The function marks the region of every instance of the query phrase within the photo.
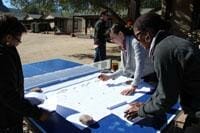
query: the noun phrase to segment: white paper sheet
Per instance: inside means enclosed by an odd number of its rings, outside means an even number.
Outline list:
[[[110,80],[103,82],[97,78],[101,73],[95,73],[87,76],[66,82],[59,84],[43,88],[42,89],[47,97],[49,99],[39,106],[50,110],[54,110],[63,117],[68,120],[75,124],[78,128],[82,129],[86,127],[78,121],[81,114],[87,114],[93,117],[94,120],[97,121],[109,115],[112,111],[124,106],[124,105],[132,102],[142,96],[147,92],[151,91],[152,87],[147,84],[141,83],[138,88],[138,92],[130,96],[125,96],[120,94],[121,91],[131,86],[125,82],[132,79],[121,76],[115,80]],[[122,116],[124,110],[122,109],[115,114]]]
[[[57,99],[57,97],[53,96],[51,98],[50,96],[47,100],[43,101],[45,102],[39,105],[38,106],[51,112],[56,110],[57,104],[58,104]]]

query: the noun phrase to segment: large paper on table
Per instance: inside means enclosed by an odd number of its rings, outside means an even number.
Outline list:
[[[112,111],[121,106],[126,105],[142,96],[147,92],[152,91],[153,87],[146,83],[142,82],[141,83],[138,88],[137,93],[131,96],[124,96],[120,94],[121,91],[131,86],[127,84],[126,85],[126,81],[132,79],[121,76],[115,80],[109,80],[104,82],[98,79],[100,73],[97,73],[77,79],[52,86],[48,87],[42,89],[47,97],[47,99],[40,107],[46,108],[52,110],[54,109],[62,116],[73,123],[77,123],[75,125],[81,129],[87,127],[78,122],[78,117],[82,114],[87,114],[93,117],[96,122],[103,118],[109,115]],[[118,112],[114,114],[119,114]],[[51,104],[49,103],[54,102]]]

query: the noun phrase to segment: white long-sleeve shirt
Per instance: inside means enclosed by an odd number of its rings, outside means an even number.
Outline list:
[[[126,50],[122,50],[121,53],[121,65],[119,70],[110,75],[110,78],[115,79],[122,75],[128,77],[134,77],[131,85],[133,86],[137,86],[139,83],[142,77],[154,72],[153,63],[150,59],[148,55],[148,50],[147,50],[142,46],[139,43],[133,36],[127,36],[126,39],[125,44]]]

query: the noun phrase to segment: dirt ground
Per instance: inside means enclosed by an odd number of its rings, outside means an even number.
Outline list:
[[[82,38],[67,36],[69,35],[61,35],[34,33],[28,33],[23,35],[22,39],[22,43],[17,47],[23,64],[32,63],[34,62],[57,58],[69,60],[80,63],[84,64],[88,64],[93,62],[93,57],[94,52],[93,43],[93,39]],[[107,43],[107,52],[108,58],[110,58],[114,60],[120,60],[120,52],[119,52],[117,47],[115,44]]]

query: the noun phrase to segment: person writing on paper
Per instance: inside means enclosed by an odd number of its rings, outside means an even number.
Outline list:
[[[121,49],[121,68],[115,72],[110,75],[102,74],[98,78],[104,81],[111,79],[115,79],[120,76],[122,75],[133,78],[133,80],[130,87],[126,89],[121,92],[122,95],[130,95],[134,93],[142,77],[148,77],[149,75],[153,75],[154,72],[153,65],[148,57],[148,51],[143,48],[145,47],[142,47],[130,32],[127,32],[127,30],[125,27],[125,26],[119,24],[115,24],[111,27],[110,32],[110,37],[114,43],[116,43]]]
[[[24,98],[24,80],[20,58],[16,48],[21,42],[21,40],[22,34],[26,32],[26,30],[24,26],[14,17],[9,15],[0,15],[0,71],[0,104],[1,108],[0,111],[0,132],[3,133],[23,133],[23,117],[32,117],[39,120],[43,121],[47,119],[48,118],[50,113],[48,111],[41,109],[36,106],[32,105],[29,101]]]
[[[200,132],[200,68],[200,50],[194,46],[191,42],[171,34],[165,30],[167,26],[165,21],[161,19],[160,15],[154,14],[146,14],[139,17],[136,21],[134,25],[134,33],[139,43],[147,49],[150,49],[150,55],[153,59],[155,71],[158,78],[158,84],[156,90],[149,100],[145,104],[137,102],[133,103],[129,109],[125,111],[125,118],[132,120],[135,116],[148,117],[152,117],[164,114],[165,112],[169,111],[171,107],[179,101],[182,108],[184,112],[187,116],[184,126],[184,130],[186,131],[192,128]]]

